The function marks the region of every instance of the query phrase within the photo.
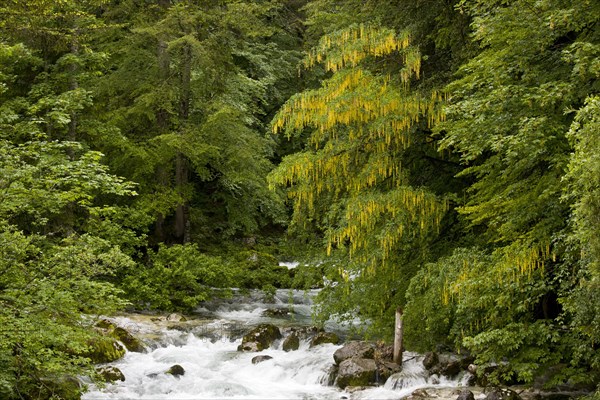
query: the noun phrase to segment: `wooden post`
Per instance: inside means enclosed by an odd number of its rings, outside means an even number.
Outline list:
[[[395,332],[393,354],[393,362],[400,366],[402,365],[403,341],[403,324],[402,317],[403,313],[402,308],[398,307],[395,314]]]

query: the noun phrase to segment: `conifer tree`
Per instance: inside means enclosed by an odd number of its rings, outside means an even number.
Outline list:
[[[155,216],[155,241],[184,242],[224,235],[249,234],[273,220],[283,219],[281,203],[276,194],[267,190],[264,178],[270,167],[273,144],[264,134],[262,115],[272,104],[271,92],[276,82],[289,75],[295,56],[276,41],[281,28],[267,24],[268,17],[280,13],[279,3],[227,2],[219,5],[190,2],[163,2],[147,9],[136,8],[135,2],[125,2],[110,13],[115,22],[125,18],[129,31],[114,43],[109,35],[102,39],[113,52],[114,71],[99,83],[99,93],[111,107],[103,113],[104,118],[118,127],[123,134],[119,140],[106,148],[123,173],[141,183],[140,206]],[[281,57],[281,63],[276,68],[266,64],[266,59]],[[133,9],[134,19],[126,20]]]

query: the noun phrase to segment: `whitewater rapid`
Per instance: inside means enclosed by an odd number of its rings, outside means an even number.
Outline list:
[[[435,386],[458,386],[459,382],[427,376],[419,356],[415,354],[405,354],[406,362],[401,373],[393,376],[383,386],[350,393],[327,384],[333,361],[332,355],[341,345],[325,344],[310,348],[308,341],[302,341],[297,351],[283,352],[280,341],[271,348],[259,353],[250,353],[236,351],[244,333],[260,323],[272,323],[285,329],[309,325],[311,296],[301,292],[278,291],[274,297],[266,301],[257,293],[247,296],[237,296],[232,300],[215,302],[199,308],[197,319],[177,324],[153,320],[149,317],[131,315],[114,318],[114,322],[142,338],[150,346],[146,353],[128,352],[122,359],[110,364],[120,369],[126,378],[124,382],[119,382],[100,388],[91,385],[88,392],[83,395],[83,400],[128,399],[136,400],[167,399],[304,399],[308,400],[333,399],[397,399],[408,395],[417,388]],[[163,373],[177,363],[186,371],[182,377]],[[267,355],[274,358],[254,365],[251,359],[258,355]],[[266,310],[285,310],[276,317],[264,315]],[[338,326],[332,325],[338,332],[343,329]]]

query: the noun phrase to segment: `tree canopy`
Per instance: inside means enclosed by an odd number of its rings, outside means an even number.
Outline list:
[[[495,365],[491,383],[530,382],[543,375],[551,382],[600,383],[600,239],[600,153],[598,130],[600,123],[600,6],[592,0],[433,0],[429,1],[251,0],[105,0],[19,1],[0,1],[0,330],[0,398],[77,397],[77,393],[57,393],[47,381],[91,372],[93,346],[104,339],[92,328],[98,316],[124,309],[189,310],[226,288],[322,287],[316,306],[316,321],[362,319],[363,334],[390,339],[395,309],[404,309],[406,348],[425,352],[440,346],[472,353],[479,365]],[[300,256],[313,253],[316,267],[297,275],[277,267],[277,257]]]

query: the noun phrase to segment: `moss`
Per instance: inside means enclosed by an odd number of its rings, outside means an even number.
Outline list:
[[[103,381],[108,382],[125,381],[125,377],[123,373],[119,368],[112,366],[105,366],[97,369],[96,371]]]
[[[281,332],[276,326],[268,324],[261,324],[252,330],[243,337],[240,349],[243,351],[261,351],[270,347],[271,344],[276,340],[281,338]]]
[[[330,332],[320,332],[311,340],[310,347],[313,347],[318,345],[327,343],[336,344],[340,342],[338,335],[334,333]]]
[[[113,332],[113,336],[123,343],[127,350],[134,352],[144,352],[145,348],[144,344],[139,339],[135,337],[129,332],[123,328],[119,327],[116,327]]]
[[[282,346],[283,350],[287,352],[292,351],[298,350],[300,343],[300,342],[299,338],[296,333],[292,333],[285,339]]]
[[[82,355],[90,359],[92,363],[98,364],[101,363],[106,363],[116,361],[125,355],[126,351],[114,338],[108,337],[100,337],[90,341],[89,344],[88,350]]]
[[[65,375],[63,376],[53,376],[45,377],[40,379],[40,385],[36,393],[31,397],[40,400],[52,399],[73,400],[80,400],[84,388],[79,380],[72,376]]]

